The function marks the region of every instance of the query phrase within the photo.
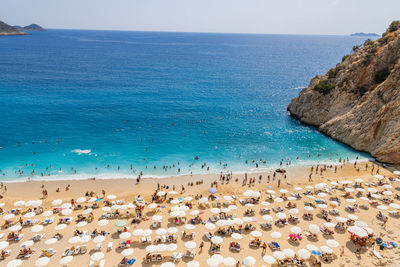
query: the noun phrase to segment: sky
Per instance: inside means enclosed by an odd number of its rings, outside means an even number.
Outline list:
[[[77,29],[156,31],[200,32],[289,34],[326,34],[345,35],[356,32],[370,32],[383,33],[392,20],[400,19],[400,0],[1,0],[0,11],[0,19],[11,25],[25,25],[36,23],[46,28]]]

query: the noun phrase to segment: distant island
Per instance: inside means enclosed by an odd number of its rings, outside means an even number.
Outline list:
[[[356,33],[350,34],[350,36],[359,37],[379,37],[381,36],[375,33],[369,33],[360,32]]]
[[[44,28],[37,24],[30,24],[30,25],[23,27],[17,25],[13,26],[15,28],[19,30],[20,31],[47,31]]]
[[[45,31],[45,29],[40,26],[36,24],[32,24],[24,27],[18,26],[11,26],[6,23],[2,21],[0,21],[0,36],[19,35],[28,35],[32,34],[28,32],[35,31]]]

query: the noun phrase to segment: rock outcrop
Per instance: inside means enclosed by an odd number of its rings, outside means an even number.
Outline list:
[[[338,64],[323,76],[317,76],[312,79],[308,87],[302,90],[297,97],[293,99],[287,108],[291,115],[297,118],[304,123],[315,126],[322,132],[334,139],[349,145],[357,150],[368,152],[379,161],[389,163],[400,164],[400,21],[392,23],[387,31],[376,41],[367,40],[362,47],[353,47],[354,54],[343,56],[342,62]]]
[[[44,28],[37,24],[30,24],[30,25],[23,27],[17,25],[13,26],[15,28],[19,30],[20,31],[47,31]]]
[[[30,33],[28,33],[19,31],[19,30],[1,21],[0,22],[0,36],[3,35],[26,35]]]

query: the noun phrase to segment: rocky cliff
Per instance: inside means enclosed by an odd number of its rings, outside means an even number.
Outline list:
[[[22,32],[15,28],[1,21],[0,22],[0,36],[3,35],[26,35],[29,33]]]
[[[47,31],[44,28],[37,24],[30,24],[30,25],[23,27],[17,25],[13,26],[15,28],[19,30],[20,31]]]
[[[297,97],[293,99],[287,108],[291,115],[303,122],[317,127],[320,131],[337,140],[349,145],[358,150],[368,152],[378,160],[382,162],[400,164],[400,21],[394,21],[386,32],[376,41],[367,40],[362,47],[354,46],[353,54],[344,56],[342,62],[338,64],[323,76],[317,76],[312,79],[308,87],[302,90]]]

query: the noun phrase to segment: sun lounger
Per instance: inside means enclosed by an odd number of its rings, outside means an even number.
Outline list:
[[[113,242],[108,242],[107,249],[107,251],[111,251],[111,250],[113,246]]]
[[[95,248],[96,251],[100,251],[101,247],[102,247],[102,243],[98,243]]]

